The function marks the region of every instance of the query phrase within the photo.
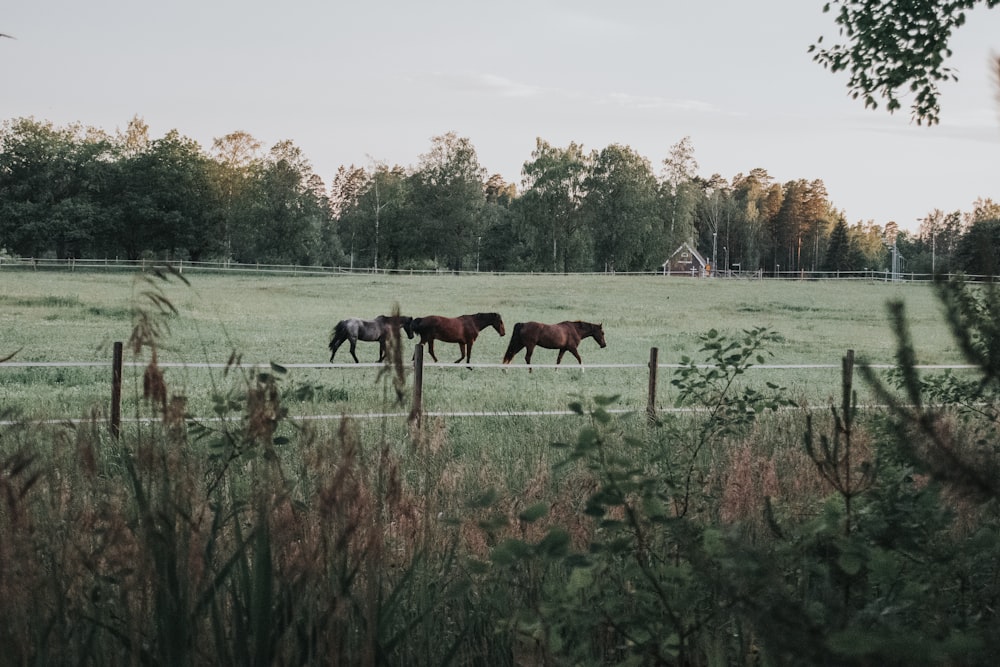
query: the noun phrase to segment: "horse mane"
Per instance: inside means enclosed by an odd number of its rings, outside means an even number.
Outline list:
[[[480,312],[473,315],[472,317],[477,320],[484,320],[490,322],[490,323],[502,321],[502,318],[498,312]]]

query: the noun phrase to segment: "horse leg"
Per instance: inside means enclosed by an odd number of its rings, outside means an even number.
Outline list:
[[[569,350],[577,360],[580,365],[582,365],[582,360],[576,348],[570,348]]]
[[[385,357],[386,353],[386,348],[385,337],[384,335],[378,339],[379,345],[379,355],[378,362],[381,363]]]
[[[533,372],[530,367],[532,355],[535,348],[535,346],[531,344],[525,344],[525,364],[529,366],[529,373]]]
[[[471,356],[471,342],[468,346],[464,343],[460,342],[458,343],[460,350],[460,357],[453,363],[460,363],[466,359],[468,349],[468,355]]]
[[[438,360],[434,352],[433,344],[434,340],[432,337],[427,343],[427,349],[431,357],[436,364]]]
[[[557,365],[559,365],[560,364],[565,352],[566,352],[567,348],[561,348],[557,356]]]
[[[350,340],[350,352],[356,363],[360,363],[357,356],[355,352],[356,348],[356,340],[358,339],[352,337]]]
[[[331,350],[330,363],[332,363],[335,355],[339,347],[341,346],[345,339],[338,336],[335,336],[334,340],[331,342],[330,347]]]

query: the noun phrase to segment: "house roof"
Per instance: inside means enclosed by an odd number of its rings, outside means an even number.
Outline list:
[[[690,252],[700,266],[704,268],[707,264],[706,259],[688,242],[684,242],[675,250],[661,266],[666,266],[676,255],[684,250]]]

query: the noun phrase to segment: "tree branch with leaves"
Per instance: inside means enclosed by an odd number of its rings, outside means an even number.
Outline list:
[[[913,0],[906,2],[886,2],[882,0],[834,0],[825,4],[823,12],[834,12],[842,41],[827,48],[822,47],[822,35],[809,49],[815,61],[834,72],[847,71],[850,75],[848,86],[853,98],[863,98],[866,108],[878,108],[881,99],[891,114],[902,106],[901,98],[912,92],[914,98],[911,104],[912,117],[918,124],[934,125],[940,121],[939,83],[958,80],[955,71],[944,63],[953,54],[948,44],[954,31],[966,22],[966,12],[980,5],[990,8],[1000,4],[1000,0]]]

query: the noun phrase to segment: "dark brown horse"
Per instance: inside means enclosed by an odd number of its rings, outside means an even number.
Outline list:
[[[497,313],[478,313],[456,317],[429,316],[414,318],[411,324],[412,333],[419,335],[421,344],[426,343],[427,349],[433,360],[437,363],[433,345],[435,340],[459,345],[461,355],[454,363],[471,362],[471,349],[480,331],[490,326],[494,327],[501,337],[505,335],[505,329],[501,316]]]
[[[530,365],[532,354],[536,346],[559,350],[556,364],[561,363],[564,353],[568,351],[582,364],[581,358],[577,351],[578,344],[587,337],[592,337],[602,348],[607,347],[602,325],[580,321],[564,321],[557,324],[547,324],[531,321],[514,325],[509,345],[503,359],[503,364],[509,364],[521,349],[526,349],[525,362]]]

